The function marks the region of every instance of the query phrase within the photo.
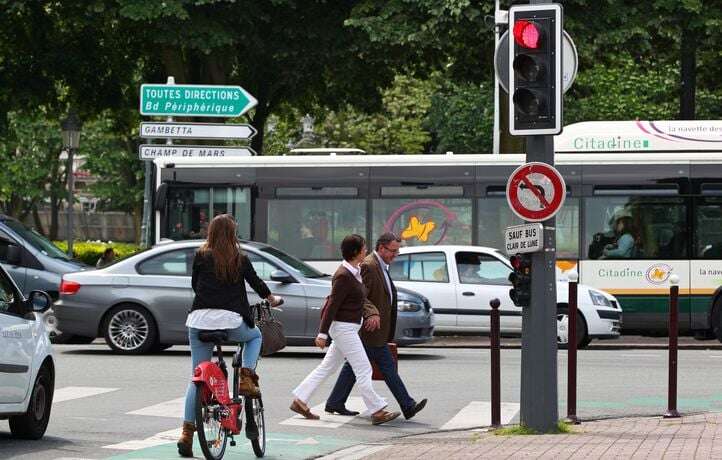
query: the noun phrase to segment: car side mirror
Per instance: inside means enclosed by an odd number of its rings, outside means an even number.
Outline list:
[[[50,296],[46,292],[38,290],[34,290],[29,293],[27,301],[27,310],[32,311],[36,313],[43,313],[47,311],[52,305],[52,301]]]
[[[286,272],[282,270],[275,270],[271,273],[270,278],[271,280],[285,284],[294,283],[295,279],[291,275]]]
[[[22,258],[22,249],[18,246],[13,244],[7,245],[6,259],[9,264],[14,265],[20,265]]]

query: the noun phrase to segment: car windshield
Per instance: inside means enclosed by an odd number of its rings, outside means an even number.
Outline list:
[[[6,225],[26,241],[36,249],[44,254],[57,259],[66,260],[71,260],[68,256],[45,237],[36,231],[27,227],[23,224],[17,221],[8,219],[4,221]]]
[[[279,259],[307,278],[322,278],[328,276],[300,260],[273,247],[266,246],[259,248],[263,252],[267,253]]]

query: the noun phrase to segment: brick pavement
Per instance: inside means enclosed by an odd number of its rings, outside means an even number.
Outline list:
[[[621,418],[586,422],[573,428],[573,434],[499,436],[487,431],[473,430],[433,433],[393,439],[368,445],[364,455],[364,447],[359,446],[351,456],[339,452],[328,457],[338,459],[392,460],[397,459],[503,459],[536,458],[560,460],[576,458],[600,459],[722,459],[722,413],[703,413],[675,419],[664,419],[660,417]]]

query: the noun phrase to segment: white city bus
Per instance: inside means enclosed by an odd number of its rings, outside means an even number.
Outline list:
[[[505,201],[505,183],[511,172],[525,160],[524,155],[340,155],[324,154],[195,159],[181,158],[156,158],[155,238],[185,239],[203,236],[209,219],[217,213],[233,213],[239,224],[239,237],[268,242],[328,272],[338,266],[340,240],[349,233],[367,235],[371,241],[386,229],[401,234],[407,245],[457,244],[502,247],[504,227],[520,223]],[[586,122],[568,126],[555,140],[556,164],[569,188],[563,208],[556,217],[558,276],[577,269],[582,283],[606,290],[620,299],[624,313],[624,330],[657,333],[665,331],[670,274],[680,276],[680,320],[682,329],[703,337],[720,336],[722,269],[722,121]],[[633,236],[634,248],[623,257],[615,256],[615,223],[622,219]]]

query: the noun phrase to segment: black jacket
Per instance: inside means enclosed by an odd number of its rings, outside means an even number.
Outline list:
[[[203,254],[196,251],[192,272],[192,285],[195,295],[191,311],[202,309],[220,309],[232,311],[241,315],[249,327],[254,327],[253,315],[250,309],[244,279],[252,288],[262,299],[268,297],[271,293],[264,281],[259,278],[247,256],[241,254],[240,280],[234,283],[226,283],[218,279],[215,274],[213,257],[210,252]]]

